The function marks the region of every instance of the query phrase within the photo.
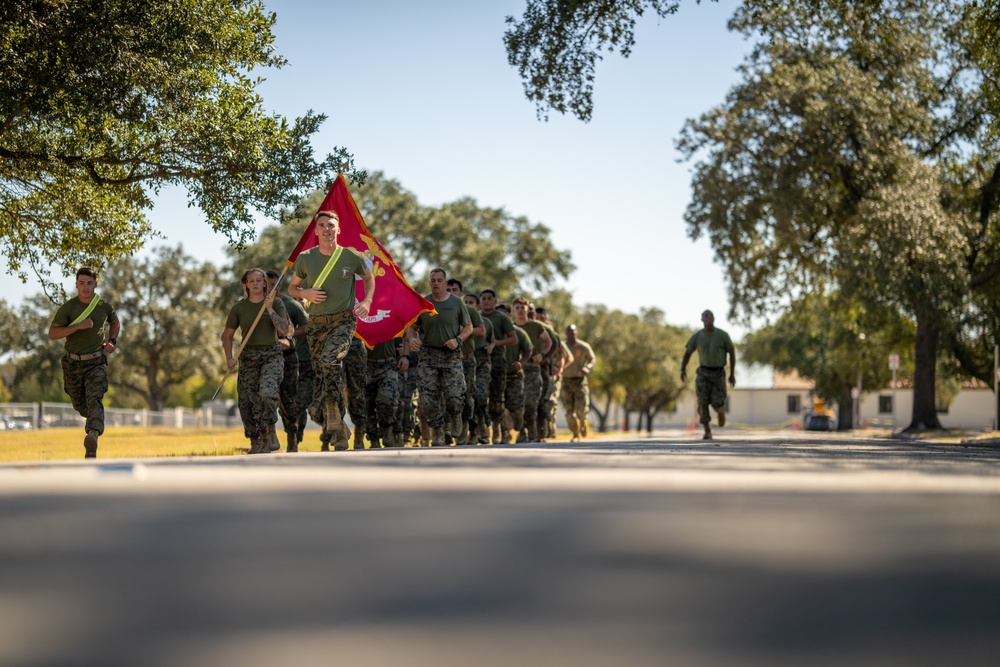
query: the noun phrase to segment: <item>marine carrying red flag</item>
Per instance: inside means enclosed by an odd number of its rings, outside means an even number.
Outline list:
[[[377,344],[394,338],[401,333],[424,312],[431,312],[435,309],[429,301],[414,291],[404,278],[395,262],[381,244],[369,231],[350,193],[343,175],[338,175],[325,198],[317,211],[332,210],[338,214],[340,226],[337,244],[358,250],[364,257],[375,278],[375,294],[369,314],[366,318],[359,318],[356,335],[370,348]],[[315,230],[315,215],[287,261],[286,266],[290,267],[300,253],[319,244]],[[359,276],[356,280],[356,298],[361,301],[364,291],[363,283]]]

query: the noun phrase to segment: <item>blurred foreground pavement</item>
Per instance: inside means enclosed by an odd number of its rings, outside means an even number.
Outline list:
[[[996,445],[870,440],[827,434],[726,432],[710,443],[678,431],[640,440],[533,446],[423,449],[216,458],[85,461],[0,466],[0,665],[217,666],[222,667],[351,664],[378,665],[996,665],[1000,655],[1000,449]]]

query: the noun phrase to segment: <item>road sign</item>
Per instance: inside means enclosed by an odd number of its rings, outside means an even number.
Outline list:
[[[900,359],[899,354],[890,354],[888,360],[889,358],[889,369],[894,371],[899,369]]]

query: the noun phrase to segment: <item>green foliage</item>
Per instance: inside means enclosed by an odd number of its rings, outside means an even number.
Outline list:
[[[57,308],[47,296],[39,294],[28,299],[22,304],[14,321],[18,331],[14,344],[11,348],[15,355],[14,363],[16,369],[11,389],[16,402],[66,401],[67,397],[63,388],[61,361],[64,353],[64,342],[48,340],[48,329]]]
[[[388,179],[379,171],[368,176],[364,184],[353,188],[352,194],[370,231],[390,253],[411,285],[419,291],[426,291],[427,273],[436,266],[444,267],[449,275],[461,280],[467,293],[491,287],[504,299],[516,293],[541,292],[574,270],[569,251],[559,251],[552,243],[551,230],[522,216],[514,217],[502,209],[482,208],[470,197],[438,207],[424,207],[394,179]],[[301,202],[305,215],[281,227],[271,226],[262,233],[259,241],[241,251],[231,250],[233,277],[253,266],[280,270],[321,203],[325,193],[317,192]]]
[[[661,18],[676,13],[680,1],[650,0],[529,0],[520,21],[508,16],[504,40],[510,65],[516,68],[522,80],[526,97],[535,103],[539,118],[547,118],[550,109],[562,114],[569,112],[582,121],[590,121],[593,109],[592,94],[597,62],[602,59],[601,51],[618,52],[627,59],[633,46],[636,20],[649,10]]]
[[[141,260],[130,258],[113,263],[100,281],[99,290],[114,307],[122,323],[119,352],[112,357],[109,366],[109,380],[120,396],[127,392],[140,399],[151,410],[162,411],[175,388],[186,386],[194,378],[221,378],[224,368],[220,337],[227,310],[216,305],[221,283],[217,269],[211,264],[197,262],[179,248],[158,248],[156,258]]]
[[[797,371],[801,377],[814,381],[816,396],[829,404],[837,403],[842,427],[849,428],[852,411],[851,389],[856,386],[860,371],[863,386],[877,390],[889,384],[888,355],[899,354],[901,363],[896,379],[909,382],[913,378],[915,330],[910,320],[885,311],[873,311],[856,302],[850,301],[839,295],[805,295],[775,322],[746,336],[741,347],[743,361],[770,365],[782,372]]]
[[[154,234],[143,212],[150,207],[149,193],[168,183],[186,187],[191,205],[201,208],[207,223],[240,247],[252,238],[255,212],[271,216],[293,215],[302,194],[327,183],[335,172],[352,169],[351,157],[341,148],[317,164],[309,140],[326,117],[310,112],[293,122],[265,111],[256,89],[261,80],[253,71],[285,64],[273,49],[275,16],[254,0],[169,0],[162,2],[9,0],[0,14],[0,205],[0,246],[10,270],[24,280],[30,271],[47,280],[51,271],[89,264],[100,266],[134,252]]]
[[[984,138],[985,118],[974,92],[977,75],[955,40],[962,22],[961,4],[928,0],[857,3],[834,0],[803,2],[746,1],[731,25],[760,41],[742,68],[743,80],[728,95],[726,104],[687,124],[678,145],[688,158],[699,157],[693,182],[694,196],[686,214],[692,238],[708,234],[718,259],[726,268],[734,310],[748,317],[784,311],[805,295],[835,292],[886,319],[896,312],[914,317],[922,334],[916,337],[913,427],[935,426],[934,389],[939,336],[947,340],[955,329],[972,283],[977,228],[970,194],[978,185],[962,181],[976,172],[965,163],[996,164],[1000,156]]]

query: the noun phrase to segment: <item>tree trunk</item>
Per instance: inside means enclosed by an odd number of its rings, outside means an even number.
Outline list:
[[[910,432],[941,428],[936,407],[936,359],[940,334],[940,326],[930,316],[917,312],[917,333],[916,340],[912,421],[905,430]]]
[[[606,432],[607,428],[607,419],[610,411],[611,401],[610,393],[606,395],[605,405],[603,413],[597,408],[595,403],[592,402],[590,408],[593,413],[597,415],[598,419],[598,425],[597,432]]]
[[[623,409],[624,413],[623,426],[623,431],[631,431],[631,421],[630,417],[631,413],[627,409]]]
[[[855,410],[854,401],[851,395],[853,385],[845,385],[843,388],[843,398],[838,402],[837,427],[838,431],[852,430],[853,426],[854,412]]]

